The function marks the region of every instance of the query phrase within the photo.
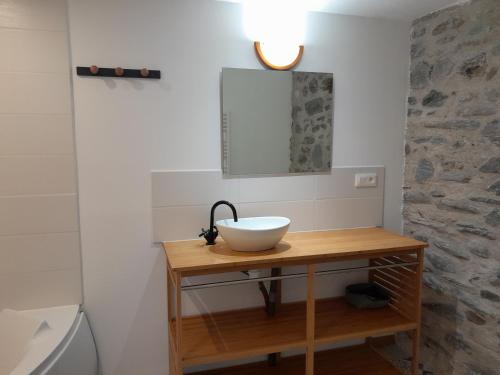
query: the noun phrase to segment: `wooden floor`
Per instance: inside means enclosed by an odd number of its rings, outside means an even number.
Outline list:
[[[388,362],[378,354],[366,345],[351,347],[319,352],[315,356],[315,375],[403,375],[400,371],[395,368]],[[305,361],[305,356],[293,356],[295,357],[282,358],[278,366],[272,367],[268,366],[267,362],[262,362],[238,366],[227,368],[194,373],[197,375],[303,375],[305,371],[304,365]]]
[[[306,307],[304,302],[283,304],[275,318],[267,316],[263,308],[256,308],[183,318],[183,335],[182,339],[184,358],[184,366],[189,366],[216,362],[276,352],[283,352],[291,349],[306,348]],[[414,329],[417,325],[390,307],[371,310],[361,310],[353,308],[342,297],[316,301],[316,331],[315,340],[316,344],[334,343],[340,341],[392,333]],[[173,322],[171,330],[175,333],[175,322]]]

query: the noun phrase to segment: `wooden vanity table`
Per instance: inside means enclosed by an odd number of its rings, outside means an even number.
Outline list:
[[[274,250],[248,253],[231,251],[221,238],[216,245],[207,246],[200,240],[169,242],[163,244],[167,259],[168,308],[169,334],[170,375],[181,375],[185,367],[246,358],[298,349],[305,350],[305,355],[282,358],[276,366],[270,366],[265,362],[197,373],[207,375],[224,374],[245,375],[285,374],[327,375],[347,374],[402,374],[377,353],[374,337],[385,336],[404,331],[410,332],[413,343],[412,375],[416,375],[418,366],[421,307],[421,280],[425,243],[389,232],[381,228],[364,228],[329,231],[288,233]],[[303,302],[281,304],[275,316],[268,316],[262,307],[221,312],[198,316],[182,317],[182,291],[250,282],[304,278],[307,283],[307,299]],[[314,290],[316,279],[324,275],[365,270],[370,280],[385,288],[392,296],[388,307],[370,310],[357,309],[349,305],[342,297],[316,300]],[[292,266],[307,265],[307,272],[255,279],[243,278],[238,280],[215,282],[207,284],[182,285],[184,277],[248,270]],[[366,266],[318,271],[315,264],[360,259],[367,259]],[[366,344],[346,348],[314,352],[321,345],[366,338]]]

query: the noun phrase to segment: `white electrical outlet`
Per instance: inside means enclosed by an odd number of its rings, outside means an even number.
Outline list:
[[[355,187],[357,188],[372,187],[376,187],[377,185],[377,174],[375,173],[358,173],[360,174],[355,174]]]

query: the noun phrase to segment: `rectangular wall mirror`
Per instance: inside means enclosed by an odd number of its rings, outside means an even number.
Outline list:
[[[257,175],[277,175],[293,173],[324,173],[331,171],[332,157],[333,117],[333,98],[334,86],[332,73],[257,70],[228,68],[222,68],[222,169],[226,176]]]

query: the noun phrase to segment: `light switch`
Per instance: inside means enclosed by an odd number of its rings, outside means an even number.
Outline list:
[[[359,174],[355,174],[355,187],[357,188],[372,187],[376,187],[377,185],[377,174],[375,173],[361,173]]]

